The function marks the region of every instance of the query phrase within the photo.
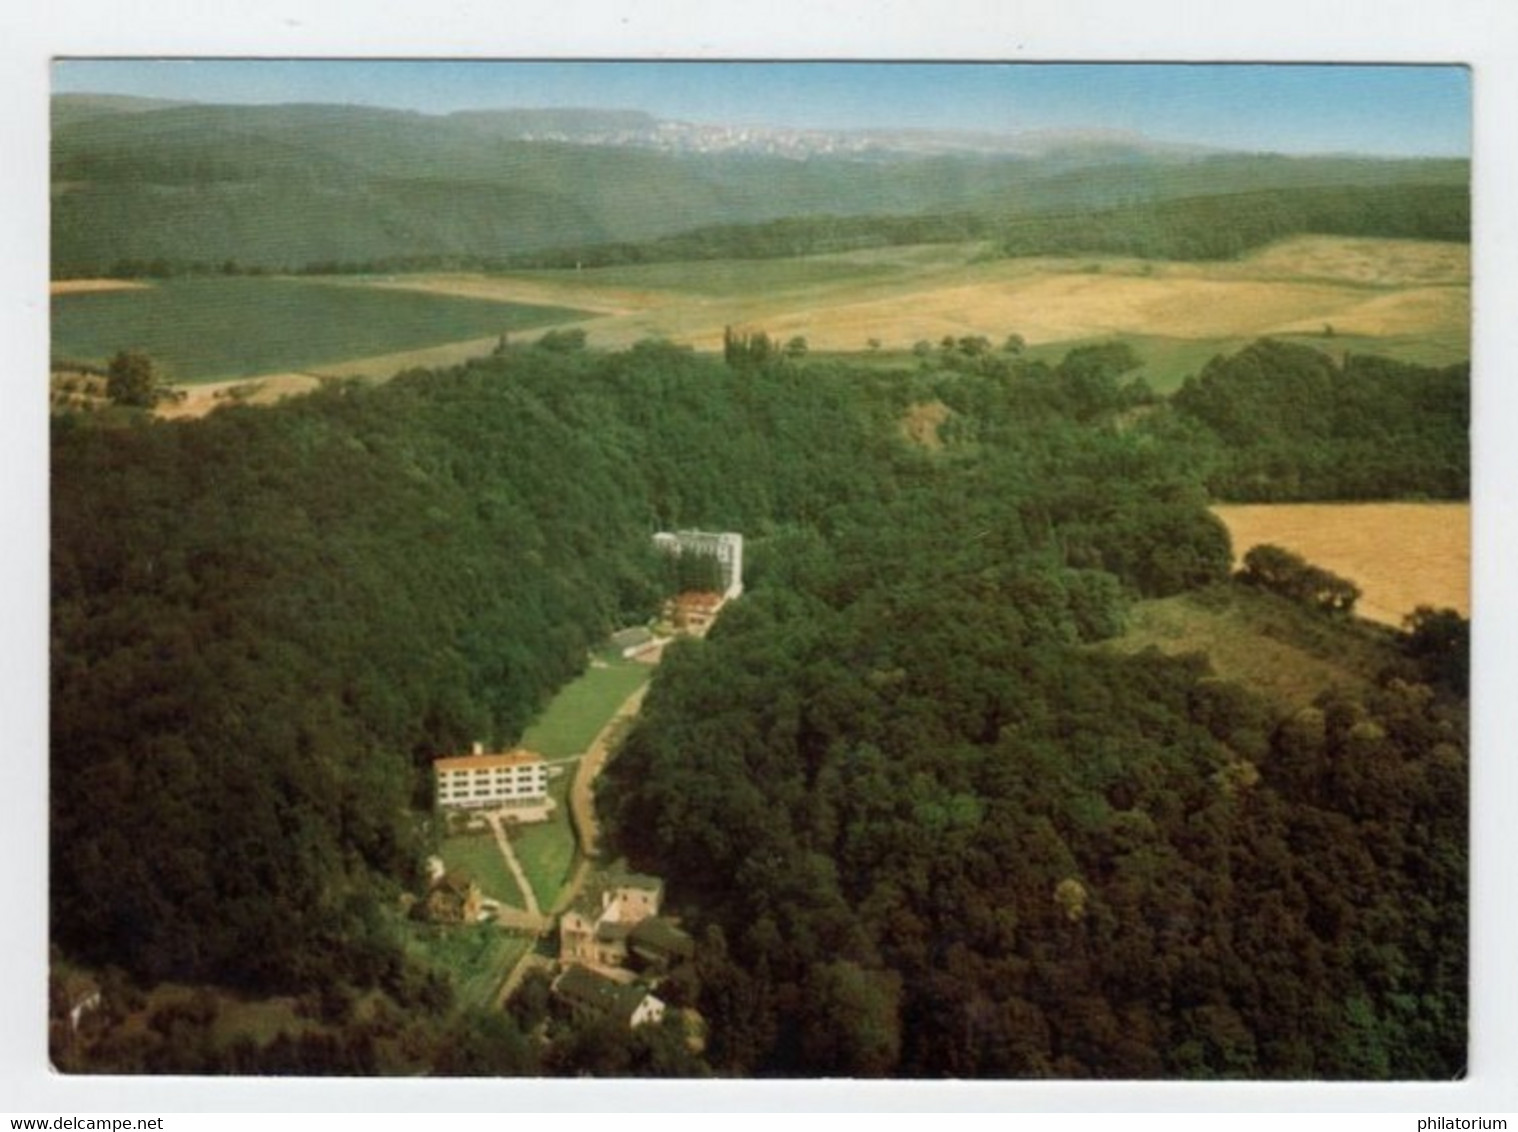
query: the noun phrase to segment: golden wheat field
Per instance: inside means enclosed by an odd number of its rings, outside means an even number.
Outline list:
[[[1216,505],[1213,510],[1229,529],[1237,559],[1253,546],[1270,543],[1297,553],[1310,562],[1356,582],[1363,592],[1356,611],[1365,618],[1396,626],[1419,605],[1453,609],[1470,616],[1470,507],[1468,503],[1358,503],[1354,504],[1298,504]]]

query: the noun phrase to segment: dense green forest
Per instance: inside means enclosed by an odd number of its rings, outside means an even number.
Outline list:
[[[1461,160],[1294,157],[1264,154],[1176,154],[1159,147],[1075,142],[1030,154],[880,152],[868,157],[815,154],[804,160],[748,153],[661,152],[632,146],[524,139],[520,122],[502,114],[436,116],[359,106],[216,106],[64,97],[55,101],[51,151],[53,277],[221,271],[366,269],[781,255],[894,243],[986,238],[1014,254],[1130,254],[1177,258],[1229,256],[1285,233],[1313,232],[1467,239],[1469,163]]]
[[[986,240],[1002,256],[1108,255],[1171,260],[1227,260],[1286,236],[1308,234],[1467,241],[1470,228],[1469,187],[1457,184],[1402,184],[1370,187],[1304,187],[1193,196],[1112,207],[1005,215],[1003,209],[895,216],[845,216],[789,217],[768,223],[709,227],[645,242],[585,246],[522,254],[479,266],[487,268],[599,266],[728,258],[771,258],[889,246]],[[365,265],[325,265],[355,271]]]
[[[1374,640],[1385,662],[1360,697],[1332,691],[1282,718],[1251,690],[1214,679],[1204,658],[1119,657],[1102,652],[1133,600],[1231,585],[1228,536],[1204,505],[1236,442],[1194,389],[1163,404],[1130,378],[1136,360],[1124,346],[1076,350],[1055,367],[982,350],[950,351],[898,372],[736,353],[729,364],[656,342],[605,355],[556,338],[447,371],[410,373],[379,387],[340,383],[268,410],[229,405],[201,421],[166,423],[115,411],[54,420],[50,907],[55,945],[126,983],[175,979],[266,993],[371,993],[438,1021],[413,1041],[407,1070],[501,1072],[1449,1078],[1465,1054],[1466,735],[1462,621],[1430,612],[1406,635],[1365,629],[1334,609],[1297,614]],[[400,953],[388,909],[420,865],[431,756],[478,739],[508,744],[607,632],[653,613],[663,570],[648,535],[686,525],[745,532],[748,588],[705,641],[671,648],[600,802],[632,865],[668,877],[673,907],[700,941],[696,982],[683,992],[711,1024],[704,1060],[655,1034],[631,1044],[594,1031],[544,1050],[531,1042],[532,1008],[446,1020],[447,992]],[[157,1042],[104,1052],[103,1065],[125,1070],[398,1072],[372,1013],[357,1021],[337,1002],[330,1034],[213,1051],[193,1008],[164,1019]],[[1331,360],[1263,345],[1207,369],[1197,388],[1295,366],[1321,411],[1360,393]],[[929,401],[946,409],[941,449],[908,443],[902,414]],[[1446,390],[1426,405],[1458,466],[1461,399]],[[1332,432],[1277,451],[1307,480]],[[1399,381],[1436,388],[1450,374],[1381,367]],[[1440,495],[1437,478],[1396,489]]]
[[[1394,499],[1399,498],[1467,499],[1470,493],[1470,378],[1468,362],[1435,370],[1378,357],[1344,354],[1338,360],[1309,347],[1265,340],[1232,356],[1213,359],[1172,398],[1179,416],[1205,426],[1207,436],[1221,442],[1216,464],[1205,480],[1215,497],[1237,502]]]

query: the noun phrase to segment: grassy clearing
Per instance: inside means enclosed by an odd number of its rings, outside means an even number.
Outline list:
[[[1238,557],[1254,546],[1268,543],[1293,551],[1313,563],[1358,583],[1364,593],[1357,606],[1359,616],[1396,626],[1419,605],[1451,608],[1470,616],[1470,508],[1468,503],[1362,503],[1352,504],[1219,505],[1213,510],[1229,529]]]
[[[508,932],[489,924],[451,927],[414,925],[406,940],[407,951],[429,964],[447,971],[456,990],[458,1006],[493,1007],[496,993],[514,964],[534,944],[530,937]]]
[[[154,357],[173,381],[205,381],[293,371],[348,359],[379,355],[584,318],[586,311],[398,291],[320,281],[271,278],[172,279],[150,288],[59,295],[52,300],[53,354],[101,362],[125,347],[139,349]]]
[[[649,679],[652,669],[648,665],[619,659],[604,661],[604,666],[592,666],[581,676],[563,688],[524,735],[523,745],[552,759],[565,758],[583,753],[622,703]]]
[[[525,907],[525,899],[504,861],[493,836],[487,832],[446,838],[440,845],[439,854],[448,870],[461,869],[477,883],[484,896],[516,907]]]
[[[1139,602],[1131,608],[1126,634],[1099,647],[1126,654],[1140,653],[1151,647],[1167,655],[1206,654],[1216,675],[1256,689],[1285,713],[1305,705],[1326,689],[1339,688],[1357,695],[1369,687],[1390,656],[1385,631],[1363,624],[1332,622],[1297,607],[1283,599],[1241,586],[1220,586],[1208,591]]]
[[[647,682],[653,669],[647,665],[615,658],[601,658],[576,680],[563,688],[523,737],[523,744],[553,760],[583,754],[626,699]],[[550,795],[556,804],[552,821],[516,827],[506,826],[515,853],[542,908],[550,908],[569,875],[577,848],[569,813],[568,794],[574,770],[572,765],[550,781]]]
[[[556,803],[552,821],[506,828],[514,851],[541,908],[547,910],[551,907],[569,876],[576,852],[576,842],[570,820],[567,796],[572,770],[550,781],[550,796]]]

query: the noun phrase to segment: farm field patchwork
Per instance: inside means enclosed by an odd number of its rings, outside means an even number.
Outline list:
[[[1456,503],[1374,503],[1218,505],[1212,509],[1229,529],[1237,559],[1255,545],[1272,544],[1297,553],[1314,564],[1354,581],[1364,591],[1355,611],[1362,617],[1395,626],[1419,606],[1454,609],[1464,616],[1470,616],[1470,504]]]
[[[1376,352],[1425,364],[1448,364],[1469,356],[1469,248],[1431,241],[1302,237],[1281,241],[1234,262],[1173,262],[1114,257],[990,259],[981,244],[928,245],[765,260],[725,260],[418,279],[403,285],[441,293],[486,293],[605,311],[605,316],[586,326],[594,345],[619,348],[653,335],[705,350],[718,350],[726,325],[763,330],[776,338],[805,337],[813,351],[859,353],[876,340],[884,357],[904,357],[917,341],[981,334],[998,343],[1015,332],[1036,349],[1056,352],[1090,341],[1128,340],[1151,362],[1143,375],[1159,390],[1171,389],[1214,354],[1231,352],[1265,335],[1300,338],[1334,351]]]
[[[185,382],[245,377],[281,372],[589,318],[584,310],[401,291],[330,281],[240,277],[166,280],[150,287],[60,294],[51,300],[53,356],[100,364],[121,349],[139,349],[154,357],[170,380]]]

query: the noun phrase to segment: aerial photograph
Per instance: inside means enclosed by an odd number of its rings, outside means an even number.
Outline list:
[[[58,1075],[1392,1082],[1460,1080],[1470,1064],[1471,70],[1454,65],[59,58],[51,64],[46,1053]]]

